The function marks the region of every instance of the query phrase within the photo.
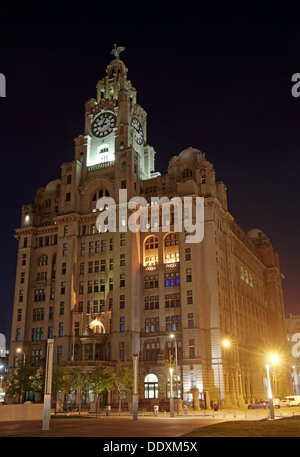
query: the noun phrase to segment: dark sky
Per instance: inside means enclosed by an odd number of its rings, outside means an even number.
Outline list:
[[[96,82],[105,76],[106,67],[113,57],[110,53],[114,42],[127,48],[121,56],[129,71],[128,76],[138,91],[138,101],[148,113],[148,141],[156,150],[156,170],[166,174],[169,159],[190,145],[206,153],[206,158],[214,164],[218,179],[227,184],[229,210],[245,231],[257,226],[268,235],[280,256],[286,313],[300,313],[299,295],[300,245],[299,236],[300,218],[298,181],[300,144],[300,99],[291,96],[292,75],[300,71],[300,6],[293,2],[161,2],[97,2],[67,3],[41,2],[35,3],[2,1],[0,8],[0,73],[5,74],[7,85],[6,98],[0,98],[1,204],[2,208],[0,273],[1,277],[0,300],[0,331],[9,339],[12,314],[17,245],[13,235],[20,222],[21,205],[34,202],[36,190],[59,176],[61,163],[74,159],[74,138],[83,133],[84,121],[84,102],[96,96]]]

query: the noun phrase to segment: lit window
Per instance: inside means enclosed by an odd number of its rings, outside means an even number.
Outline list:
[[[179,262],[179,243],[178,234],[176,233],[170,233],[165,236],[164,241],[164,263],[167,263],[166,264]]]
[[[144,244],[144,266],[158,265],[158,239],[154,236],[149,236],[145,239]]]

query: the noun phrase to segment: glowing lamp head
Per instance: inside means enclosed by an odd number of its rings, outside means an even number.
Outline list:
[[[228,339],[224,339],[222,342],[222,345],[225,347],[230,347],[230,341]]]
[[[278,364],[279,363],[279,359],[278,355],[274,354],[270,354],[269,359],[270,363],[274,364]]]

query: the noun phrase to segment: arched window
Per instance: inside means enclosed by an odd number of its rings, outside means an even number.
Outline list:
[[[44,201],[43,206],[44,210],[46,208],[50,208],[51,206],[51,199],[48,199]]]
[[[179,262],[179,243],[178,234],[173,232],[167,234],[164,239],[164,263],[167,263],[166,264]]]
[[[96,319],[94,319],[89,325],[90,329],[92,329],[94,334],[103,334],[105,333],[105,329],[104,326],[101,322]]]
[[[146,238],[144,242],[144,266],[149,266],[158,264],[158,240],[156,236],[151,235]]]
[[[193,173],[191,169],[185,169],[182,174],[182,178],[184,179],[189,178],[193,176]]]
[[[110,196],[108,191],[103,189],[101,189],[95,193],[92,198],[92,201],[96,201],[100,198],[104,197],[105,196],[109,197]]]
[[[38,266],[42,266],[47,265],[48,262],[48,258],[46,254],[41,255],[38,259]]]
[[[109,159],[109,145],[104,143],[105,144],[100,145],[97,150],[97,151],[99,155],[100,164],[101,163],[107,162]]]
[[[156,375],[152,373],[150,373],[145,377],[144,382],[144,398],[147,399],[154,398],[158,398],[158,379]]]

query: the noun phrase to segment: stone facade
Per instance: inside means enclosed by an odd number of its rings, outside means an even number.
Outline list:
[[[34,203],[22,206],[21,223],[15,236],[19,243],[9,365],[14,366],[17,346],[32,355],[37,363],[45,358],[47,338],[54,338],[54,363],[75,361],[83,346],[87,359],[92,362],[113,365],[120,359],[131,366],[133,353],[139,353],[139,370],[143,385],[139,397],[140,403],[163,401],[167,396],[164,361],[172,355],[177,359],[177,369],[181,379],[181,398],[190,404],[199,390],[200,404],[209,407],[222,399],[223,406],[238,406],[266,396],[264,354],[268,349],[280,344],[282,352],[286,350],[286,339],[280,269],[277,255],[266,235],[256,228],[245,234],[227,209],[227,189],[223,182],[217,182],[214,167],[200,150],[188,148],[170,160],[167,174],[155,173],[155,151],[147,142],[147,114],[137,102],[137,92],[127,77],[127,69],[121,59],[115,59],[107,66],[107,75],[97,83],[97,98],[86,101],[84,134],[75,139],[75,160],[61,165],[61,177],[37,191]],[[183,231],[174,232],[174,209],[167,221],[163,219],[163,204],[159,204],[159,216],[156,220],[156,231],[130,231],[119,217],[117,231],[100,233],[96,227],[98,199],[105,196],[115,199],[120,214],[119,189],[127,190],[128,199],[137,196],[143,197],[150,203],[151,197],[204,197],[204,240],[198,243],[187,243],[189,235]],[[276,386],[278,394],[285,395],[288,388],[289,373],[281,369]],[[222,348],[222,337],[230,337],[230,348]],[[170,222],[168,232],[162,230]]]

